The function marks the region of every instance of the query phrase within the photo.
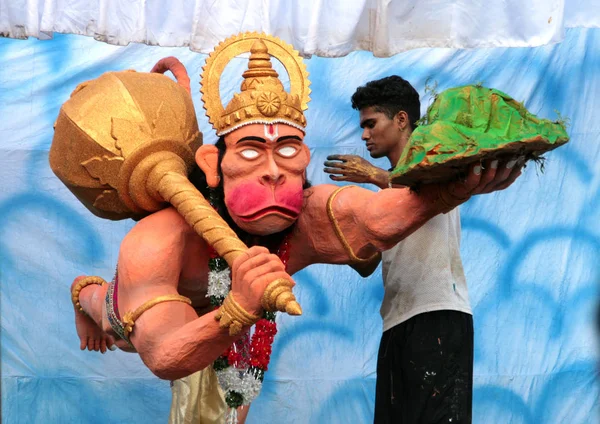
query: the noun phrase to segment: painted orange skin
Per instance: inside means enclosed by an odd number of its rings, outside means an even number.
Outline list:
[[[284,124],[269,126],[253,123],[224,136],[227,150],[221,163],[226,206],[236,224],[249,233],[259,235],[273,234],[296,224],[290,240],[290,255],[286,270],[280,260],[262,247],[253,247],[234,262],[232,268],[232,292],[237,302],[251,313],[261,313],[260,297],[268,284],[278,278],[291,279],[291,275],[313,263],[350,264],[350,258],[334,231],[326,210],[327,200],[338,187],[334,185],[319,185],[303,190],[310,155],[302,131]],[[151,215],[138,222],[123,240],[118,258],[119,268],[118,308],[122,314],[153,298],[168,294],[180,294],[192,299],[193,307],[180,302],[161,303],[148,310],[137,320],[130,340],[149,369],[160,378],[173,380],[189,375],[210,365],[235,339],[219,326],[205,296],[208,284],[208,246],[172,207]],[[424,186],[418,194],[403,188],[387,189],[375,192],[356,187],[341,191],[332,203],[333,212],[348,243],[358,257],[365,258],[393,246],[447,207],[440,199],[441,190],[457,205],[474,195],[508,187],[520,175],[520,170],[489,166],[473,166],[465,181],[441,186]],[[76,312],[77,327],[82,349],[104,350],[113,343],[125,350],[127,344],[118,338],[108,324],[104,303],[106,286],[91,285],[81,290],[80,303],[91,318]],[[219,183],[218,152],[215,146],[205,145],[196,152],[196,162],[206,175],[208,184],[215,188]]]

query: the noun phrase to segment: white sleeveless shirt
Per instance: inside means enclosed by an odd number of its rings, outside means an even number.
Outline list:
[[[383,330],[386,331],[420,313],[442,310],[454,310],[471,314],[467,286],[460,254],[460,243],[461,231],[459,210],[456,208],[446,214],[437,215],[415,232],[392,248],[382,253],[382,273],[385,290],[383,302],[380,310],[383,321]]]

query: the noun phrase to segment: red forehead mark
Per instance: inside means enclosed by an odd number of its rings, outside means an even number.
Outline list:
[[[278,136],[278,128],[277,124],[265,124],[264,127],[264,134],[266,138],[272,141],[274,141]]]

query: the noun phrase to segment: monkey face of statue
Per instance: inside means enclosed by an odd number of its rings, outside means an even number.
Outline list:
[[[226,150],[221,163],[225,204],[234,222],[247,233],[258,235],[267,235],[279,232],[289,227],[298,219],[303,203],[303,186],[306,180],[306,171],[310,158],[309,150],[303,142],[304,134],[300,130],[286,124],[249,124],[225,135]],[[214,188],[219,184],[218,167],[218,153],[216,147],[207,145],[200,148],[196,156],[198,164],[207,176],[207,183]]]

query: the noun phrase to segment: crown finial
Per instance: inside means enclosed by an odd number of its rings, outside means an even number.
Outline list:
[[[266,45],[261,38],[253,42],[250,52],[251,53],[248,66],[248,70],[244,72],[243,77],[248,78],[262,76],[269,76],[277,78],[278,74],[272,67],[271,59]]]
[[[283,91],[283,87],[280,82],[278,73],[272,68],[271,58],[266,45],[262,39],[257,39],[252,45],[250,51],[250,56],[247,70],[242,75],[244,79],[241,86],[241,90],[245,91],[249,89],[254,89],[259,85],[265,86],[272,85]]]

